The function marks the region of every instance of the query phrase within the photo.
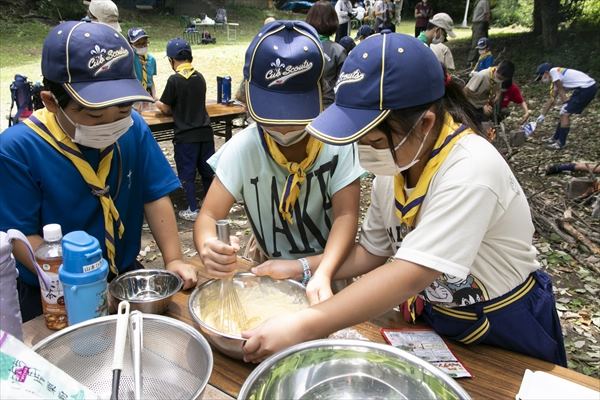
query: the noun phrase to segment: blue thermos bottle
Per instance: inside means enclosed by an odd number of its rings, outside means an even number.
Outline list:
[[[107,261],[102,258],[102,250],[97,239],[83,231],[74,231],[64,236],[62,241],[63,263],[59,269],[59,279],[63,286],[68,321],[70,325],[108,314],[107,293],[107,277],[109,270]]]

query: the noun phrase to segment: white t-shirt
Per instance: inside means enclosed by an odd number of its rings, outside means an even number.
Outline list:
[[[433,303],[451,307],[470,304],[495,298],[508,292],[523,282],[531,272],[539,268],[532,240],[534,229],[527,200],[518,182],[507,164],[493,146],[482,137],[472,134],[459,140],[432,180],[416,220],[416,227],[403,238],[401,225],[395,214],[394,197],[394,177],[378,176],[373,183],[371,203],[361,229],[360,244],[370,253],[381,256],[392,256],[442,272],[442,276],[421,294]]]
[[[246,213],[259,246],[271,258],[292,259],[322,253],[333,222],[332,199],[334,194],[359,178],[365,172],[359,165],[357,152],[354,146],[333,146],[325,144],[313,165],[306,173],[306,180],[301,184],[300,194],[292,212],[293,224],[288,224],[278,212],[279,200],[288,174],[287,170],[277,164],[263,147],[255,123],[235,135],[227,142],[208,161],[221,182],[236,200],[244,202]]]
[[[552,82],[561,81],[564,88],[567,89],[583,88],[587,88],[595,84],[595,80],[586,74],[580,71],[572,69],[555,67],[549,70]]]
[[[442,43],[437,44],[431,44],[429,48],[433,51],[437,58],[447,69],[454,70],[455,66],[452,53],[448,47]]]

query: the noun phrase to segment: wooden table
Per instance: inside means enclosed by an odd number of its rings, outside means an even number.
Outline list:
[[[228,105],[212,102],[207,102],[206,108],[210,118],[214,133],[218,136],[225,137],[226,142],[231,138],[234,125],[233,120],[240,118],[245,118],[246,113],[246,109],[243,105],[235,103]],[[163,114],[159,111],[155,109],[142,111],[141,115],[149,126],[153,134],[157,141],[165,141],[173,139],[173,134],[174,125],[172,116]]]
[[[466,346],[448,341],[449,346],[472,373],[474,378],[457,380],[474,399],[514,399],[520,387],[525,369],[544,371],[596,390],[600,389],[599,380],[556,365],[512,352],[485,345]],[[214,360],[213,371],[209,381],[210,386],[205,395],[204,399],[230,399],[237,396],[243,383],[255,366],[228,357],[213,350]],[[385,343],[379,331],[380,327],[397,328],[410,326],[402,320],[399,313],[391,312],[371,322],[363,323],[354,327],[363,336],[374,342]],[[197,327],[188,311],[188,299],[191,291],[177,293],[169,305],[166,315]],[[24,325],[24,340],[30,346],[52,333],[43,326],[43,319],[39,317]],[[207,277],[200,271],[200,282],[206,281]],[[194,264],[201,265],[198,259],[190,259]]]

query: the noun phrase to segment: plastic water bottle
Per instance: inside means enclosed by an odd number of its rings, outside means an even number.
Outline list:
[[[226,76],[222,78],[222,104],[229,104],[229,103],[231,99],[231,87],[232,81],[230,76]]]
[[[44,241],[34,253],[37,262],[45,273],[50,282],[50,287],[46,288],[40,278],[40,285],[43,313],[47,328],[53,330],[59,330],[65,328],[68,324],[64,299],[63,288],[58,278],[58,274],[59,268],[63,261],[61,241],[62,237],[61,225],[57,224],[48,224],[43,227],[43,235]]]
[[[98,239],[82,231],[74,231],[64,236],[62,241],[63,263],[59,270],[59,278],[64,287],[65,301],[69,325],[71,325],[108,314],[107,293],[108,284],[107,279],[109,270],[107,261],[102,258],[102,252]]]

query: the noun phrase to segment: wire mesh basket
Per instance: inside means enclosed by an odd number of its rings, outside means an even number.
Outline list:
[[[213,357],[209,344],[199,332],[188,325],[172,318],[151,314],[143,314],[143,348],[141,361],[142,369],[142,399],[200,399],[212,371]],[[112,375],[113,344],[115,336],[116,316],[107,316],[94,319],[69,327],[50,336],[33,347],[35,351],[96,393],[102,398],[109,398],[111,393]],[[119,399],[134,399],[133,369],[130,348],[130,339],[128,335],[119,391]]]

